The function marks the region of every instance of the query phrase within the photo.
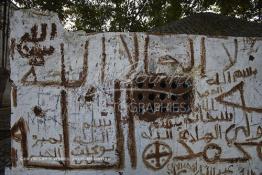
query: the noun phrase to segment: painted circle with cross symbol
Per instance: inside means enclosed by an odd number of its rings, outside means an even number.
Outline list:
[[[147,168],[154,169],[152,170],[157,170],[161,169],[167,164],[170,159],[172,155],[172,151],[169,145],[166,144],[162,142],[157,141],[153,143],[146,146],[144,150],[142,155],[143,161]]]

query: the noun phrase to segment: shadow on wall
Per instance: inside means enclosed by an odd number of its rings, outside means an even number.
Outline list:
[[[10,150],[11,146],[10,139],[10,116],[11,112],[10,103],[10,94],[11,88],[9,80],[9,73],[8,71],[1,68],[0,69],[0,175],[4,174],[4,169],[5,167],[10,166]]]
[[[1,108],[5,107],[10,106],[10,89],[9,76],[9,72],[6,70],[0,68],[0,108]]]

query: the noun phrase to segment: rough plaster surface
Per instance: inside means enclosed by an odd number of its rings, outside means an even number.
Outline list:
[[[262,103],[261,99],[262,61],[261,38],[229,37],[215,37],[195,35],[159,35],[144,33],[109,33],[87,34],[80,32],[66,32],[56,15],[51,13],[41,14],[31,10],[15,11],[11,19],[10,57],[11,63],[12,95],[12,168],[6,174],[137,174],[224,175],[229,174],[260,175],[262,171],[261,163],[262,157],[262,132],[261,123]],[[169,110],[168,105],[172,106]]]

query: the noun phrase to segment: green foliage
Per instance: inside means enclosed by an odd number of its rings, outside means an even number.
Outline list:
[[[216,11],[224,15],[234,16],[246,20],[256,20],[261,22],[260,17],[262,0],[13,0],[22,7],[31,8],[37,8],[43,10],[49,10],[58,13],[61,20],[65,22],[69,17],[73,23],[72,29],[83,30],[87,32],[108,31],[145,31],[155,27],[161,26],[167,23],[195,13],[207,11]]]
[[[63,20],[67,18],[68,16],[68,14],[66,10],[64,9],[69,8],[74,4],[69,0],[15,0],[13,1],[21,6],[21,7],[26,8],[34,8],[43,10],[47,10],[56,12],[61,20]]]

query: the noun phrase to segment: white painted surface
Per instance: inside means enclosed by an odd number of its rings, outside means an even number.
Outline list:
[[[220,38],[214,37],[190,35],[158,35],[142,33],[111,33],[85,34],[81,32],[68,32],[64,30],[57,16],[51,13],[41,14],[28,10],[15,11],[11,21],[11,39],[15,39],[16,44],[13,56],[11,54],[11,78],[17,88],[17,106],[12,105],[12,112],[11,127],[22,118],[24,120],[27,139],[21,138],[12,140],[12,148],[17,151],[17,166],[7,173],[12,174],[91,174],[163,174],[182,174],[217,175],[228,174],[259,175],[262,171],[261,163],[262,157],[261,148],[262,134],[261,121],[262,103],[261,99],[262,61],[261,38],[227,37]],[[152,123],[139,120],[137,115],[128,116],[127,89],[128,85],[138,74],[145,73],[145,58],[148,58],[148,72],[156,74],[163,73],[167,76],[181,75],[191,77],[193,81],[193,94],[194,99],[191,107],[193,111],[188,114],[165,117],[164,113],[154,122],[165,123],[170,121],[174,124],[168,131],[172,132],[173,138],[158,138],[166,136],[166,128],[153,128]],[[44,56],[45,63],[41,66],[34,66],[37,82],[35,82],[33,74],[29,75],[23,83],[22,79],[31,67],[28,62],[35,56],[23,57],[18,51],[19,44],[23,35],[28,32],[31,38],[31,29],[34,25],[38,25],[38,38],[41,34],[41,24],[47,24],[47,31],[46,40],[39,42],[26,42],[21,45],[26,45],[30,49],[36,46],[40,48],[53,46],[54,50],[52,54]],[[144,149],[149,145],[158,142],[166,144],[170,148],[172,156],[163,167],[154,169],[143,162],[143,154],[151,151]],[[67,105],[69,154],[70,159],[66,169],[42,167],[43,163],[47,163],[51,166],[63,166],[55,158],[62,160],[65,156],[65,135],[62,116],[61,91],[66,92]],[[130,141],[128,117],[134,118],[134,126],[137,163],[132,169],[128,145]],[[113,168],[101,170],[93,166],[102,166],[119,163],[119,154],[116,148],[119,143],[117,127],[120,127],[123,132],[124,141],[123,146],[123,165],[121,169]],[[117,98],[114,88],[116,81],[120,81],[121,88],[119,109],[121,114],[121,123],[117,126],[114,105],[114,99]],[[135,34],[138,40],[138,63],[133,73],[131,64],[121,36],[127,44],[132,59],[135,63]],[[88,60],[87,76],[80,86],[68,87],[71,81],[77,81],[84,71],[83,67],[86,53]],[[203,37],[206,53],[206,63],[205,76],[201,76],[201,50]],[[23,161],[21,142],[27,142],[28,158],[36,159],[25,165]],[[85,168],[81,170],[74,160],[83,160],[93,155],[96,157],[95,161],[86,163],[82,162]],[[224,98],[229,104],[220,103],[218,96],[231,90],[234,87],[241,87]],[[159,59],[164,58],[174,58],[181,65],[177,66],[171,63],[160,64]],[[96,91],[92,101],[87,102],[84,96],[93,86]],[[57,25],[57,33],[54,38],[50,40],[52,23]],[[213,146],[214,145],[221,149],[221,156],[213,162],[211,157],[219,153]],[[43,115],[36,116],[33,109],[36,105],[43,110]],[[64,59],[65,75],[67,83],[61,81],[63,67],[60,62]],[[194,65],[188,72],[184,72],[182,68],[190,67],[190,58],[194,58]],[[242,75],[238,72],[250,67],[252,71],[249,75]],[[148,56],[146,57],[145,46],[147,37],[149,37]],[[215,77],[217,72],[220,82],[210,85]],[[221,119],[221,112],[225,118],[226,114],[232,113],[233,118]],[[232,58],[232,66],[225,69],[230,62],[226,49]],[[64,43],[64,58],[61,53],[61,43]],[[192,123],[186,123],[188,118],[198,120]],[[105,55],[103,55],[103,36],[105,40]],[[192,40],[193,50],[193,56],[190,50],[190,40]],[[211,159],[204,159],[203,154],[209,155]],[[88,42],[88,50],[84,51],[86,42]],[[234,54],[237,49],[236,61],[234,63]],[[51,85],[43,85],[48,82],[56,82]],[[109,160],[100,160],[99,157],[104,158],[109,157]],[[243,90],[242,102],[239,92]],[[180,156],[185,156],[185,160],[179,160]],[[207,112],[214,117],[207,118]],[[27,52],[25,47],[22,47],[23,53]],[[182,137],[185,130],[189,133]],[[49,160],[40,160],[45,156]],[[195,158],[188,158],[190,153]],[[228,79],[229,73],[231,77],[231,83]],[[252,54],[254,61],[249,59]],[[99,126],[94,126],[93,120]],[[237,39],[237,46],[233,41]],[[246,129],[246,136],[242,131]],[[186,151],[185,143],[189,147]],[[165,162],[168,157],[163,156]],[[145,133],[149,137],[145,139]],[[198,128],[198,139],[196,134]],[[182,139],[185,144],[181,144]],[[19,134],[18,130],[15,134]]]

